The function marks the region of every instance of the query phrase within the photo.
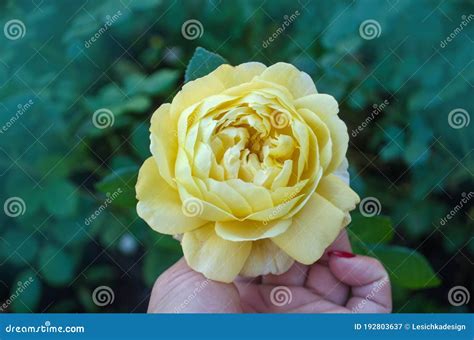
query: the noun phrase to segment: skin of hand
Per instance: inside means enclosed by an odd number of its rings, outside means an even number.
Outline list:
[[[325,252],[322,258],[312,265],[308,266],[296,263],[283,275],[267,275],[252,279],[240,278],[229,284],[212,281],[188,267],[184,259],[180,260],[161,275],[157,280],[153,288],[148,309],[148,313],[390,313],[392,309],[391,288],[388,275],[382,264],[374,258],[352,254],[347,234],[344,230]]]

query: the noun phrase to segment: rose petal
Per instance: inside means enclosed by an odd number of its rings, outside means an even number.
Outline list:
[[[310,76],[304,72],[298,70],[297,68],[290,64],[280,62],[267,68],[259,77],[264,80],[273,82],[287,88],[292,94],[295,99],[312,94],[318,93],[314,83]]]
[[[246,220],[242,221],[220,222],[216,222],[216,233],[223,238],[230,241],[252,241],[261,239],[274,237],[281,234],[287,230],[291,224],[291,218],[286,220],[278,220],[267,222]]]
[[[355,209],[356,205],[360,200],[358,196],[343,180],[332,174],[327,176],[322,177],[320,181],[316,190],[317,193],[325,198],[342,211],[346,212]]]
[[[137,208],[138,215],[143,219],[155,230],[162,233],[171,235],[186,232],[198,228],[207,222],[198,218],[185,216],[182,211],[181,202],[177,191],[169,185],[160,175],[154,157],[150,157],[145,161],[140,169],[138,179],[136,186],[136,192],[138,201]]]
[[[234,242],[223,239],[217,235],[214,229],[214,223],[210,223],[191,232],[184,233],[182,244],[184,256],[189,266],[196,271],[203,273],[208,278],[214,280],[228,283],[233,281],[242,269],[251,251],[252,242]]]
[[[335,240],[341,229],[345,214],[326,199],[318,194],[314,193],[300,212],[293,217],[293,224],[286,232],[273,238],[272,241],[290,256],[299,262],[308,265],[313,263],[321,257],[325,249]]]
[[[288,271],[294,262],[295,261],[280,249],[269,239],[264,239],[252,242],[252,248],[250,254],[241,271],[240,275],[251,277],[270,274],[278,275]]]
[[[313,94],[299,99],[295,101],[295,105],[299,109],[305,108],[311,111],[319,117],[327,126],[331,134],[332,146],[332,159],[325,172],[326,173],[331,173],[338,167],[344,158],[348,147],[349,138],[346,125],[338,116],[338,105],[335,99],[331,96],[324,94]]]
[[[163,104],[154,112],[151,119],[150,136],[151,143],[150,150],[156,161],[161,175],[169,185],[176,188],[176,184],[173,179],[175,175],[174,164],[175,166],[178,145],[177,140],[177,123],[171,117],[169,109],[170,109],[170,104]]]

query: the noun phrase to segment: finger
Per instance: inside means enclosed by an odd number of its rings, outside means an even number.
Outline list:
[[[343,251],[348,252],[352,252],[352,248],[350,243],[346,229],[344,228],[339,234],[337,238],[335,240],[325,251],[322,257],[318,262],[322,261],[322,262],[326,263],[329,259],[328,253],[335,250]]]
[[[306,280],[307,270],[308,272],[308,266],[295,262],[290,269],[286,272],[280,275],[276,275],[270,274],[262,276],[262,284],[267,285],[295,286],[303,286]]]
[[[156,281],[152,290],[148,311],[150,313],[241,313],[240,298],[236,287],[232,284],[227,284],[213,281],[206,278],[201,274],[192,270],[186,263],[183,258],[163,273]]]
[[[363,313],[388,313],[392,310],[391,288],[388,275],[382,264],[374,258],[337,251],[332,251],[329,257],[329,267],[334,276],[342,282],[352,287],[351,292],[351,296],[346,305],[347,308],[354,312]]]
[[[306,287],[307,287],[317,294],[334,303],[340,305],[345,305],[349,296],[349,287],[336,278],[328,267],[328,252],[339,250],[350,252],[351,250],[351,246],[345,229],[343,229],[336,239],[326,250],[322,258],[316,263],[310,267],[307,278]]]

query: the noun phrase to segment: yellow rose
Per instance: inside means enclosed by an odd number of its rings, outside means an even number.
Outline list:
[[[151,157],[146,160],[140,170],[136,187],[138,203],[137,212],[155,231],[172,235],[182,234],[182,246],[185,258],[190,267],[211,279],[230,283],[237,275],[256,276],[270,273],[280,274],[288,270],[295,260],[304,264],[311,264],[318,260],[350,220],[348,212],[359,202],[359,198],[337,174],[347,175],[347,163],[345,156],[348,144],[347,126],[338,116],[338,104],[332,96],[318,93],[311,78],[290,64],[280,63],[267,67],[261,63],[251,62],[237,66],[223,65],[208,75],[187,83],[171,102],[161,105],[151,117]]]

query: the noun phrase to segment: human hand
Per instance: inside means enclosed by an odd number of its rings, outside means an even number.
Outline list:
[[[346,232],[343,231],[336,240],[326,251],[323,257],[310,267],[296,263],[287,272],[279,276],[267,275],[252,279],[241,278],[230,284],[212,281],[188,267],[183,258],[162,274],[157,280],[152,291],[148,312],[153,313],[351,313],[390,313],[392,308],[391,289],[387,273],[381,263],[374,258],[352,254]]]

